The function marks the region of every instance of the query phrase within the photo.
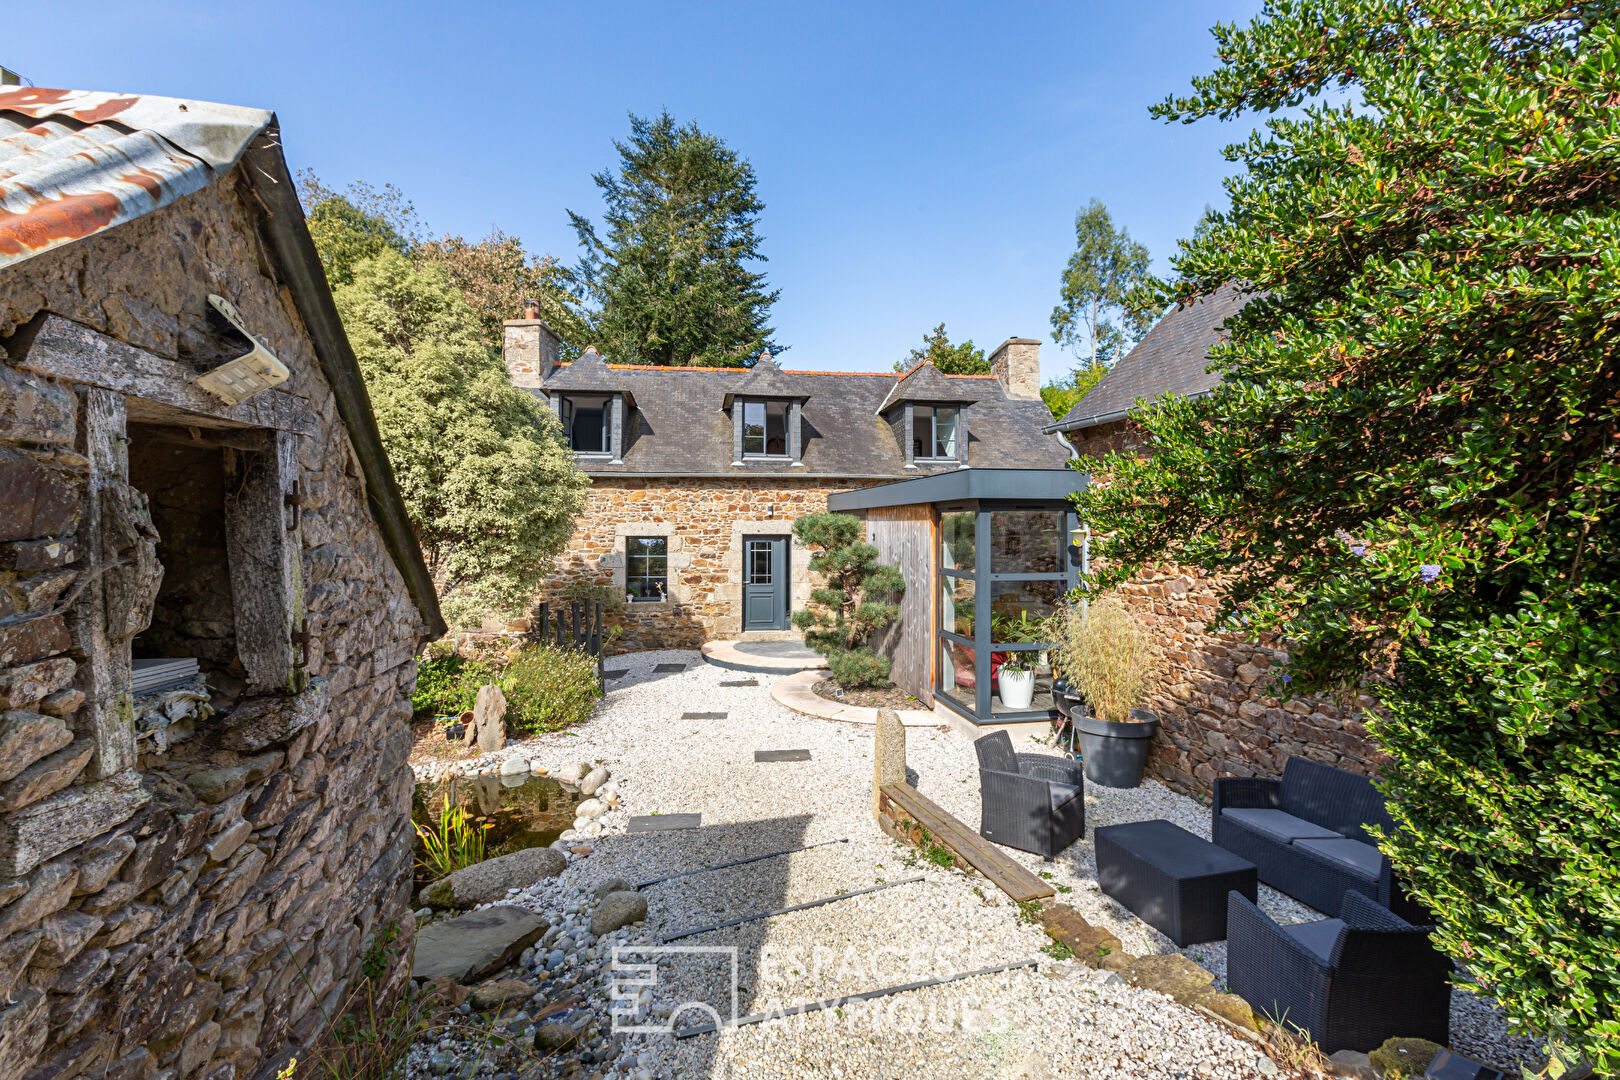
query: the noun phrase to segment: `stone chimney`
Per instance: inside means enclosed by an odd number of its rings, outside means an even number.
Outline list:
[[[1026,399],[1039,397],[1040,379],[1039,356],[1039,339],[1009,338],[994,350],[990,357],[991,369],[1008,397]]]
[[[540,318],[538,300],[526,301],[524,318],[504,321],[503,357],[512,382],[517,387],[538,388],[551,373],[557,363],[559,351],[559,339]]]

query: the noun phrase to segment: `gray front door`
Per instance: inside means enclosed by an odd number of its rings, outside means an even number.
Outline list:
[[[783,536],[745,538],[743,556],[743,627],[744,631],[761,630],[784,630],[789,627],[788,556],[790,538]]]

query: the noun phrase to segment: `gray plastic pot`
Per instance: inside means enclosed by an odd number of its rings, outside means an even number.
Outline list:
[[[1079,732],[1085,776],[1091,782],[1111,788],[1134,788],[1140,784],[1148,757],[1152,738],[1158,727],[1157,716],[1149,710],[1132,709],[1133,721],[1120,723],[1103,721],[1091,715],[1077,715],[1072,718]]]

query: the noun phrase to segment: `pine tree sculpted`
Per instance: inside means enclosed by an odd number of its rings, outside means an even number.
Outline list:
[[[1166,402],[1139,415],[1152,457],[1115,456],[1103,464],[1113,477],[1077,499],[1111,568],[1098,587],[1164,558],[1225,573],[1223,625],[1282,635],[1294,689],[1341,686],[1377,696],[1366,726],[1388,756],[1381,780],[1401,829],[1381,842],[1411,894],[1437,916],[1436,943],[1460,963],[1458,980],[1495,998],[1510,1017],[1588,1057],[1601,1075],[1620,1067],[1620,609],[1620,146],[1620,37],[1614,4],[1468,0],[1272,0],[1248,27],[1217,26],[1219,68],[1155,111],[1168,121],[1280,112],[1226,156],[1247,170],[1227,183],[1232,206],[1183,249],[1160,299],[1184,301],[1237,281],[1256,293],[1213,354],[1224,385],[1203,400]]]
[[[782,352],[767,321],[778,291],[768,291],[764,273],[749,267],[765,261],[756,224],[765,205],[757,198],[753,168],[721,139],[700,130],[694,122],[679,126],[666,111],[654,119],[631,116],[631,138],[614,144],[620,155],[619,169],[600,172],[593,177],[606,203],[604,236],[589,219],[570,211],[569,216],[584,251],[571,275],[593,345],[611,362],[680,366],[751,366],[762,351]]]
[[[895,622],[900,608],[895,598],[905,590],[904,582],[897,568],[877,564],[878,548],[861,540],[863,524],[853,516],[835,513],[802,515],[792,526],[798,541],[815,550],[808,569],[823,576],[826,584],[811,591],[810,606],[793,614],[793,624],[802,631],[807,645],[826,656],[830,670],[842,685],[851,687],[887,685],[890,661],[874,652],[867,644],[871,635]]]

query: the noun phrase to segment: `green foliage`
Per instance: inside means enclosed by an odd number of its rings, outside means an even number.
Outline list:
[[[445,617],[454,625],[489,612],[508,616],[525,610],[571,534],[574,516],[583,508],[588,480],[577,471],[554,415],[529,394],[512,386],[499,357],[479,342],[476,317],[440,267],[414,263],[392,248],[355,266],[352,283],[337,288],[334,298],[365,378],[383,442],[424,556],[437,584]]]
[[[344,194],[324,185],[311,169],[300,170],[297,182],[308,228],[322,262],[329,284],[334,288],[352,282],[354,269],[359,263],[388,251],[406,254],[418,240],[421,228],[413,206],[393,184],[385,184],[380,190],[365,181],[354,181]]]
[[[416,685],[412,695],[413,712],[459,717],[461,713],[473,709],[479,687],[493,680],[497,671],[490,665],[469,659],[453,652],[442,655],[425,657],[419,660]]]
[[[1094,388],[1108,369],[1100,365],[1083,365],[1074,369],[1063,379],[1054,381],[1040,388],[1041,397],[1054,418],[1060,420]]]
[[[1140,305],[1134,292],[1148,277],[1150,257],[1146,247],[1130,238],[1124,226],[1116,228],[1106,207],[1095,198],[1075,218],[1076,248],[1062,275],[1059,304],[1050,316],[1054,340],[1086,360],[1086,369],[1107,368],[1146,332],[1154,320],[1152,311]]]
[[[872,653],[865,645],[871,635],[896,621],[900,605],[894,598],[904,591],[905,584],[897,568],[877,564],[878,548],[861,540],[863,525],[856,517],[833,512],[800,516],[792,526],[799,542],[815,550],[808,569],[825,577],[826,585],[811,591],[809,608],[793,613],[793,624],[804,632],[806,645],[828,657],[829,668],[837,675],[841,665],[854,682],[838,678],[846,686],[886,685],[889,661]]]
[[[507,699],[506,723],[509,730],[526,735],[561,730],[587,720],[601,696],[596,658],[581,650],[545,644],[527,646],[505,665],[496,681]]]
[[[923,335],[923,346],[910,350],[907,357],[895,363],[895,372],[904,372],[929,359],[942,374],[953,375],[990,374],[991,367],[982,348],[978,348],[971,339],[957,344],[951,344],[943,322],[931,331]]]
[[[591,342],[612,362],[684,366],[751,366],[762,351],[783,351],[770,340],[769,310],[779,293],[767,290],[765,275],[748,265],[765,261],[756,227],[764,204],[757,198],[753,168],[721,139],[700,130],[694,122],[679,126],[666,111],[654,119],[630,115],[631,138],[614,144],[620,156],[619,167],[593,176],[606,204],[606,237],[599,236],[592,222],[571,210],[568,215],[584,252],[571,275]]]
[[[1215,28],[1222,67],[1155,111],[1169,121],[1290,110],[1226,154],[1247,171],[1227,183],[1232,205],[1175,259],[1178,281],[1158,286],[1160,300],[1185,300],[1240,281],[1259,292],[1214,352],[1224,387],[1200,401],[1168,401],[1139,414],[1153,457],[1104,461],[1113,481],[1078,497],[1107,567],[1094,584],[1106,585],[1165,557],[1224,573],[1223,624],[1286,634],[1295,689],[1360,685],[1371,671],[1384,709],[1367,726],[1391,759],[1383,778],[1402,830],[1381,845],[1441,925],[1435,938],[1515,1020],[1587,1055],[1600,1073],[1620,1068],[1620,865],[1612,856],[1620,818],[1620,531],[1613,519],[1620,483],[1615,336],[1620,289],[1620,48],[1613,3],[1532,4],[1507,0],[1301,0],[1271,3],[1250,26]]]
[[[827,654],[829,670],[840,685],[847,688],[855,688],[887,685],[891,664],[888,658],[878,655],[866,646],[854,649],[831,649]]]
[[[437,826],[413,823],[419,842],[418,865],[437,879],[485,860],[485,827],[475,823],[467,811],[453,804],[447,793],[442,800]]]
[[[570,304],[566,272],[551,255],[529,256],[518,239],[496,228],[490,235],[474,243],[454,234],[416,244],[411,253],[418,262],[441,266],[477,316],[480,343],[497,350],[503,347],[505,320],[523,317],[528,301],[539,301],[540,316],[561,340],[560,359],[572,360],[582,351],[585,327]]]

